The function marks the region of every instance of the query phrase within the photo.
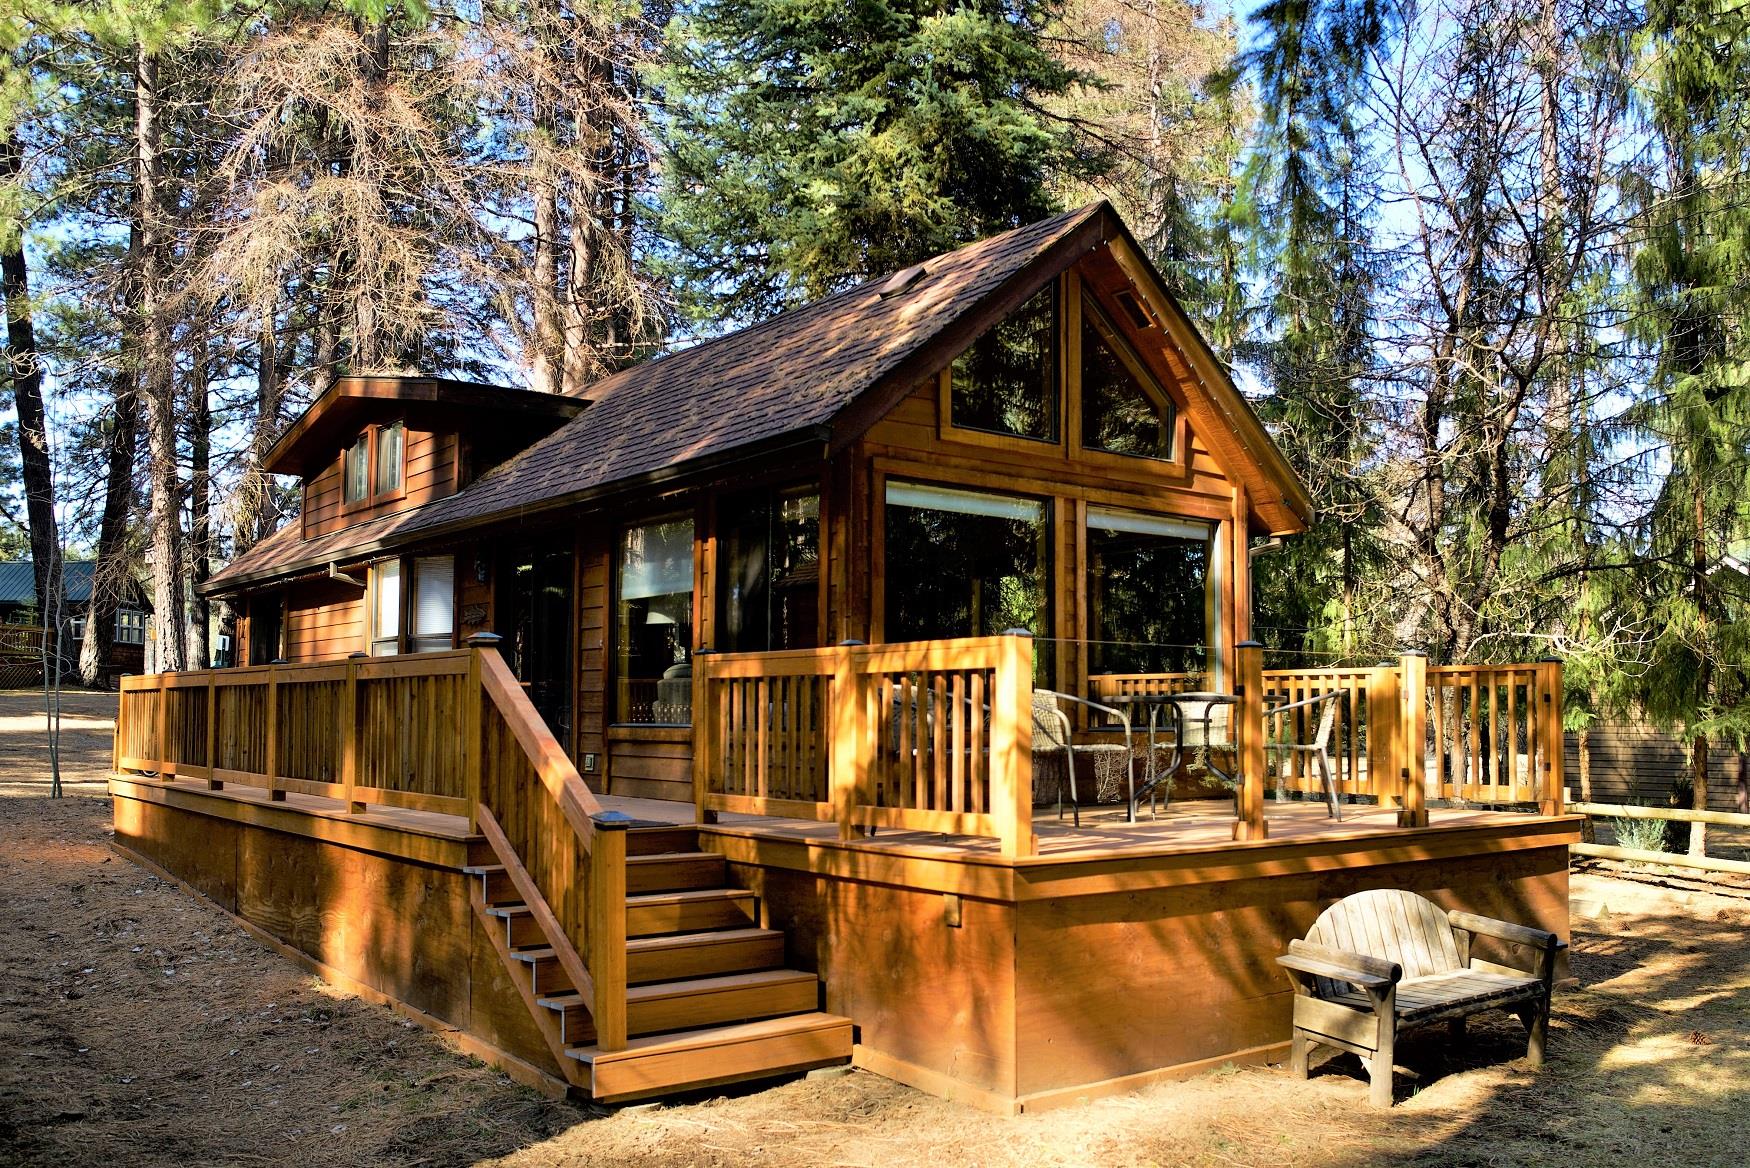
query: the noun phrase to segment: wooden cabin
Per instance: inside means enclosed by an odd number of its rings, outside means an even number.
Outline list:
[[[301,517],[217,573],[208,589],[236,609],[244,668],[128,679],[117,737],[117,840],[139,858],[207,895],[291,956],[414,1015],[532,1081],[615,1101],[845,1061],[997,1111],[1037,1108],[1287,1050],[1290,988],[1271,961],[1332,899],[1368,886],[1408,887],[1449,905],[1566,932],[1566,850],[1579,821],[1560,812],[1559,665],[1429,666],[1416,655],[1369,668],[1267,670],[1251,635],[1251,550],[1304,529],[1314,505],[1268,434],[1109,205],[1100,203],[976,243],[753,326],[604,378],[573,398],[428,378],[344,377],[273,446],[267,466],[303,482]],[[1122,703],[1199,688],[1232,696],[1231,790],[1190,767],[1166,781],[1167,807],[1132,819],[1127,800],[1062,817],[1035,769],[1032,705],[1036,689]],[[1338,692],[1332,751],[1345,817],[1328,817],[1318,779],[1289,761],[1270,773],[1271,744],[1305,733],[1304,718],[1271,705]],[[1077,741],[1109,748],[1125,740],[1113,716],[1075,705]]]

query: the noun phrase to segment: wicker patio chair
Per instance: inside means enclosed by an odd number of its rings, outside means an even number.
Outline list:
[[[1127,712],[1064,693],[1035,689],[1032,704],[1033,731],[1032,750],[1035,798],[1054,779],[1057,791],[1058,817],[1062,817],[1064,793],[1067,787],[1075,825],[1079,826],[1080,801],[1076,784],[1076,758],[1085,757],[1093,759],[1095,803],[1122,797],[1134,799],[1134,763],[1132,726]],[[1075,744],[1072,723],[1062,707],[1065,702],[1079,705],[1116,719],[1123,729],[1124,744]]]

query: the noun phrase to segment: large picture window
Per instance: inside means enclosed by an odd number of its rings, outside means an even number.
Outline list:
[[[1025,628],[1036,634],[1040,661],[1047,661],[1052,626],[1049,604],[1049,504],[1042,500],[891,481],[886,488],[885,541],[885,640],[898,641],[993,635],[1011,628]]]
[[[952,426],[1054,443],[1058,440],[1059,394],[1057,367],[1057,291],[1053,282],[983,334],[953,362],[949,374],[950,419]]]
[[[1083,298],[1080,370],[1082,426],[1081,442],[1084,448],[1118,454],[1165,460],[1173,458],[1174,407],[1090,298]]]
[[[1209,599],[1212,531],[1207,523],[1093,507],[1087,517],[1089,673],[1179,673],[1204,669],[1210,659]]]
[[[616,719],[622,723],[687,724],[691,722],[691,652],[693,644],[693,523],[689,518],[631,527],[621,534],[616,572]]]
[[[719,509],[719,563],[717,649],[735,652],[807,648],[819,645],[820,547],[819,496],[811,487],[778,492],[763,491],[726,501]]]

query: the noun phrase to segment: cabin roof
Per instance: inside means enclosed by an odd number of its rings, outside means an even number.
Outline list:
[[[33,560],[14,561],[0,561],[0,606],[37,606]],[[65,560],[62,565],[63,591],[65,601],[69,604],[84,605],[90,601],[96,564],[88,560]]]
[[[430,421],[459,423],[488,411],[496,426],[533,428],[536,432],[549,431],[580,414],[587,404],[585,400],[500,386],[424,376],[368,375],[342,377],[322,393],[264,454],[263,467],[271,473],[308,475],[333,458],[336,448],[365,421],[408,415]]]
[[[611,375],[587,387],[588,409],[457,493],[419,508],[305,541],[291,524],[216,574],[207,587],[219,591],[351,555],[573,504],[603,495],[724,469],[787,449],[812,448],[824,454],[852,442],[918,380],[942,367],[979,333],[1088,251],[1117,238],[1135,242],[1111,207],[1103,201],[964,246],[896,276],[872,280],[757,324]],[[1223,419],[1249,457],[1233,473],[1261,480],[1268,489],[1251,497],[1276,501],[1303,522],[1311,516],[1310,499],[1221,365],[1151,273],[1156,293],[1178,317],[1177,339],[1200,351],[1188,355]]]

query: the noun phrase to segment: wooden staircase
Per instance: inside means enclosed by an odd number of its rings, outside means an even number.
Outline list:
[[[549,937],[539,914],[526,905],[511,871],[517,857],[498,855],[487,841],[476,843],[468,873],[480,880],[471,897],[477,915],[568,1080],[600,1102],[621,1102],[793,1072],[849,1060],[852,1040],[850,1020],[819,1012],[821,986],[815,974],[784,968],[784,935],[759,926],[756,899],[750,892],[730,886],[723,856],[699,850],[696,828],[634,827],[626,831],[626,1047],[612,1052],[598,1049],[588,1002],[566,970],[578,962],[565,937]]]

